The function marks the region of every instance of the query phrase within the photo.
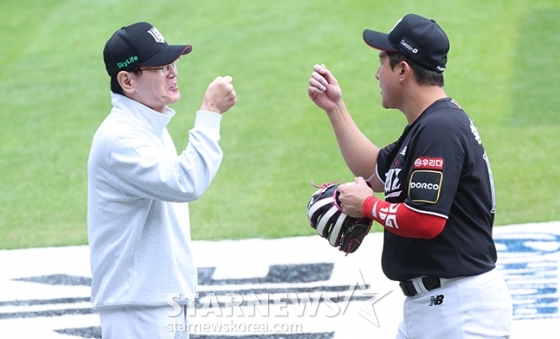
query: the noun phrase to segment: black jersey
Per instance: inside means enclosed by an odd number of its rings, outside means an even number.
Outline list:
[[[385,229],[382,265],[384,272],[389,279],[401,281],[420,276],[433,276],[445,278],[478,275],[494,268],[497,257],[496,249],[492,237],[495,208],[494,184],[487,156],[474,123],[464,111],[450,97],[437,101],[425,110],[412,125],[407,126],[397,141],[381,149],[378,156],[376,172],[384,187],[386,201],[393,203],[403,203],[414,211],[448,218],[443,231],[433,239],[418,239],[402,237]]]

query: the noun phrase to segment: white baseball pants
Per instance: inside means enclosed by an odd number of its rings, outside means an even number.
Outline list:
[[[164,307],[130,307],[100,311],[100,315],[102,334],[102,339],[189,339],[188,324],[186,314],[186,308],[184,305],[182,313],[177,316],[170,317],[168,314],[171,308],[168,306]]]
[[[406,298],[404,304],[403,317],[401,321],[396,339],[509,339],[512,319],[512,306],[511,297],[501,273],[496,270],[491,271],[477,276],[454,279],[443,279],[442,287]]]

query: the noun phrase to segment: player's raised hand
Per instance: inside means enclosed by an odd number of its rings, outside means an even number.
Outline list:
[[[319,107],[328,112],[334,108],[342,98],[341,90],[336,79],[323,63],[322,65],[314,65],[314,70],[309,81],[308,94],[312,101]]]
[[[236,93],[233,86],[231,76],[225,76],[223,77],[219,76],[209,84],[205,93],[201,107],[201,110],[205,110],[221,114],[227,112],[237,101]]]

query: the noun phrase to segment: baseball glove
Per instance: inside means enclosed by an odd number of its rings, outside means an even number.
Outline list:
[[[340,193],[336,190],[340,184],[332,183],[327,183],[320,186],[314,185],[319,188],[310,198],[307,205],[307,215],[311,227],[315,229],[320,236],[327,239],[330,245],[337,248],[347,254],[355,252],[359,247],[371,228],[372,223],[372,219],[350,217],[341,211],[340,204],[338,197]]]

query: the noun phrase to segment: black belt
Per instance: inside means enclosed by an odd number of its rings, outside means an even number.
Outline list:
[[[423,284],[424,288],[428,291],[441,287],[441,283],[440,278],[434,277],[423,277],[417,280],[419,283]],[[412,280],[406,280],[408,281],[403,281],[399,284],[405,296],[411,297],[423,291],[418,291],[414,285]]]

